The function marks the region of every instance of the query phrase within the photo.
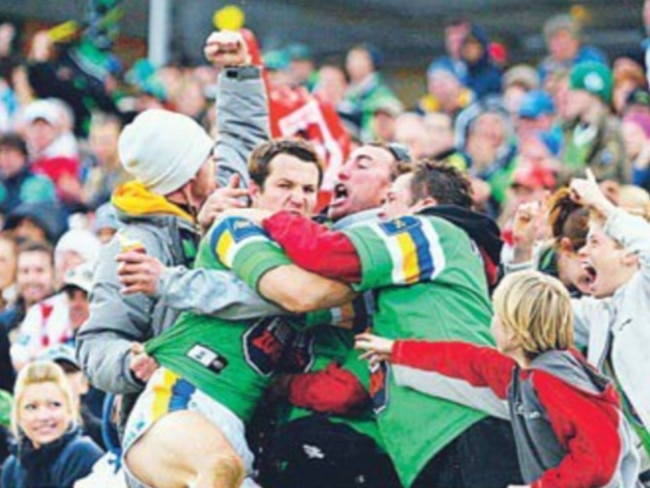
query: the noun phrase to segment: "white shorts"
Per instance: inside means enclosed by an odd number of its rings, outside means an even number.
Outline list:
[[[138,399],[127,421],[122,446],[123,468],[130,488],[147,488],[147,486],[135,478],[124,462],[126,454],[136,441],[143,436],[154,423],[168,413],[187,410],[198,412],[216,426],[226,438],[235,452],[239,455],[243,462],[247,475],[242,487],[249,488],[258,487],[249,477],[252,473],[254,457],[248,446],[245,436],[245,427],[242,421],[229,409],[200,391],[190,383],[169,370],[161,367],[154,374],[148,382],[145,389]]]

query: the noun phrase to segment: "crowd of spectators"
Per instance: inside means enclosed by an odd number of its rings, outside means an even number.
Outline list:
[[[501,486],[650,486],[649,288],[650,236],[650,97],[645,43],[614,59],[582,41],[579,21],[562,13],[543,24],[547,55],[530,63],[505,66],[484,28],[464,17],[446,24],[445,50],[426,67],[426,89],[410,107],[382,78],[382,53],[369,43],[352,46],[343,59],[318,62],[307,45],[296,43],[274,51],[261,51],[251,31],[213,33],[205,46],[206,66],[154,65],[141,59],[128,68],[95,37],[59,44],[48,31],[38,32],[21,47],[13,24],[0,27],[0,487],[167,486],[382,487],[497,488]],[[215,379],[196,372],[197,361],[216,374]],[[650,0],[643,11],[650,36]]]

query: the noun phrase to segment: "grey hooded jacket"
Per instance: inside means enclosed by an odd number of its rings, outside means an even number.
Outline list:
[[[168,306],[169,302],[139,294],[127,297],[121,294],[115,257],[121,251],[117,239],[113,239],[102,251],[94,276],[90,299],[90,316],[77,335],[77,354],[83,368],[93,385],[103,390],[120,394],[140,392],[143,386],[131,373],[129,368],[131,343],[145,341],[171,326],[180,312]],[[250,67],[225,69],[219,79],[217,102],[219,137],[215,152],[220,169],[217,177],[222,185],[234,173],[239,173],[243,182],[248,182],[246,163],[248,155],[257,144],[268,139],[269,130],[268,113],[265,89],[258,70]],[[199,237],[193,225],[182,218],[170,215],[135,216],[120,212],[117,217],[125,226],[122,231],[131,239],[140,240],[148,254],[157,258],[167,267],[177,266],[190,267],[194,257],[181,242],[193,239],[196,245]],[[242,318],[241,312],[252,314],[244,300],[251,295],[257,303],[266,304],[253,294],[242,295],[244,287],[229,274],[214,271],[220,284],[219,294],[208,297],[212,306],[223,309],[224,315],[233,318]]]

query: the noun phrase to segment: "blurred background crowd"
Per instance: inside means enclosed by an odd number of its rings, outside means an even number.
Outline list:
[[[217,28],[250,28],[245,35],[255,62],[265,67],[273,136],[301,136],[313,142],[328,164],[320,202],[326,205],[334,175],[351,150],[368,141],[398,142],[408,147],[414,160],[426,157],[449,162],[471,177],[475,206],[499,221],[505,242],[511,238],[511,221],[518,207],[549,194],[589,166],[611,200],[632,212],[650,219],[650,104],[645,27],[650,33],[650,2],[600,2],[621,5],[617,12],[636,28],[617,45],[609,35],[585,37],[591,21],[615,29],[615,20],[591,17],[586,7],[553,4],[553,13],[536,22],[540,55],[531,56],[520,44],[509,46],[507,32],[482,25],[469,13],[439,7],[435,21],[441,28],[427,32],[440,49],[409,51],[410,41],[384,31],[375,40],[368,25],[385,7],[384,3],[365,2],[370,12],[354,7],[354,19],[339,28],[368,35],[338,51],[308,43],[304,32],[320,29],[317,18],[297,27],[295,40],[289,30],[273,36],[273,25],[264,25],[260,43],[255,39],[256,25],[244,19],[246,7],[220,6],[214,15]],[[100,0],[81,5],[74,20],[61,23],[19,18],[12,2],[0,2],[0,147],[0,424],[9,438],[9,411],[16,373],[33,359],[44,358],[58,362],[72,381],[75,406],[80,409],[85,430],[101,448],[110,448],[110,436],[101,433],[103,395],[85,380],[74,355],[75,333],[88,316],[88,294],[100,248],[120,227],[110,200],[113,189],[127,178],[118,158],[117,141],[122,127],[147,108],[165,108],[193,117],[216,139],[216,68],[198,61],[201,52],[184,53],[181,48],[144,58],[145,42],[119,34],[122,23],[132,23],[117,0]],[[493,1],[501,21],[518,22]],[[7,457],[7,442],[1,442],[0,462]],[[531,9],[529,2],[518,2],[517,8]],[[345,1],[329,8],[345,9]],[[413,19],[418,27],[427,19]]]

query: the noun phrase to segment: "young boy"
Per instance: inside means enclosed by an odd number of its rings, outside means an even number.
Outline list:
[[[650,487],[650,389],[647,384],[650,373],[650,357],[647,346],[650,341],[650,328],[647,321],[650,316],[650,223],[615,206],[605,195],[589,170],[587,170],[587,179],[572,179],[570,190],[572,200],[589,211],[589,230],[584,247],[579,251],[582,268],[580,273],[589,276],[582,291],[588,296],[573,300],[573,307],[576,344],[587,349],[587,361],[612,379],[622,400],[623,412],[634,432],[641,459],[642,473],[640,479]],[[533,218],[521,228],[521,236],[534,236],[537,231]]]
[[[390,360],[396,376],[418,375],[420,370],[434,372],[441,385],[451,379],[462,380],[478,390],[487,387],[501,400],[507,400],[510,417],[515,435],[519,460],[525,482],[532,488],[550,487],[575,488],[611,486],[634,487],[638,473],[638,461],[632,448],[628,428],[621,412],[620,402],[613,384],[590,366],[578,352],[573,349],[573,323],[570,297],[564,286],[556,279],[535,271],[525,271],[508,275],[495,291],[492,330],[499,350],[460,342],[393,341],[366,333],[357,336],[356,347],[368,351],[363,355],[373,361]]]

